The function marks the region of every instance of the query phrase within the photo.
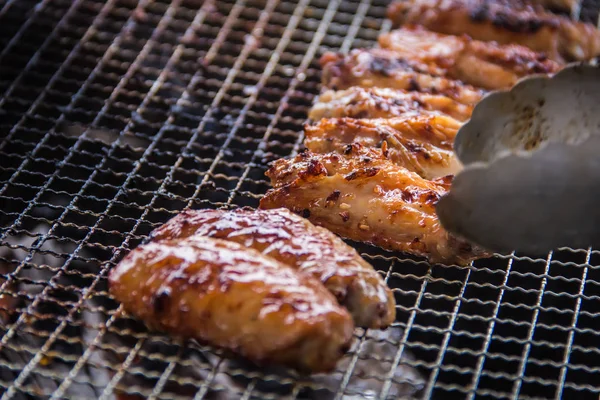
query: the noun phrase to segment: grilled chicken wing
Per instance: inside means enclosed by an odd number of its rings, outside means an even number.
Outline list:
[[[406,115],[402,117],[387,119],[360,120],[347,118],[333,119],[323,119],[317,124],[305,127],[305,146],[314,153],[336,152],[343,153],[349,149],[348,144],[359,143],[366,147],[382,149],[388,159],[398,165],[418,174],[424,179],[433,179],[457,173],[462,167],[452,149],[454,138],[460,126],[459,122],[449,117],[441,116],[413,115]]]
[[[347,55],[328,52],[321,57],[322,75],[323,86],[330,89],[340,90],[356,86],[367,88],[374,87],[396,89],[444,95],[464,104],[473,105],[478,102],[486,92],[462,82],[431,74],[443,74],[443,70],[439,68],[434,68],[418,62],[413,62],[397,56],[395,52],[384,49],[354,49]]]
[[[306,151],[289,160],[283,159],[277,160],[267,172],[273,187],[261,200],[260,207],[266,209],[285,207],[295,212],[305,214],[314,224],[322,226],[344,237],[377,245],[389,250],[395,250],[426,257],[432,262],[465,264],[474,259],[486,256],[484,252],[459,239],[452,237],[441,227],[435,212],[435,205],[442,194],[446,193],[449,188],[449,177],[433,181],[428,181],[388,160],[379,149],[366,148],[354,143],[344,154],[336,153],[317,154]]]
[[[433,64],[445,70],[444,75],[450,78],[460,80],[471,85],[491,90],[510,88],[522,77],[534,74],[548,74],[556,72],[560,69],[560,64],[548,59],[543,53],[537,53],[526,47],[518,45],[498,45],[497,43],[472,40],[466,36],[445,35],[431,32],[421,27],[408,26],[379,36],[379,43],[381,47],[395,51],[398,56]]]
[[[319,281],[271,258],[233,242],[203,237],[154,242],[138,247],[122,260],[109,275],[110,292],[123,304],[125,310],[156,328],[188,338],[194,338],[238,353],[259,364],[272,362],[312,372],[330,371],[350,344],[353,328],[352,318]]]
[[[332,233],[285,209],[281,208],[273,210],[236,209],[231,211],[206,209],[184,211],[153,232],[150,236],[153,240],[187,237],[193,235],[210,237],[232,241],[259,251],[263,254],[313,276],[321,281],[325,286],[352,315],[356,325],[367,328],[385,328],[395,320],[395,303],[393,295],[379,274],[353,249]]]
[[[457,35],[466,34],[476,40],[493,41],[503,44],[519,44],[544,53],[551,59],[560,62],[590,59],[600,54],[600,31],[593,25],[574,21],[567,17],[547,12],[541,7],[518,1],[503,0],[401,0],[393,2],[388,9],[388,16],[396,26],[403,24],[412,24],[421,25],[434,32]]]
[[[462,104],[446,96],[425,93],[379,88],[369,88],[354,87],[339,91],[329,90],[320,95],[318,101],[310,110],[309,118],[316,121],[322,118],[339,118],[343,117],[372,119],[377,118],[388,118],[401,116],[407,113],[419,112],[425,114],[442,114],[450,116],[462,122],[470,118],[473,107]]]

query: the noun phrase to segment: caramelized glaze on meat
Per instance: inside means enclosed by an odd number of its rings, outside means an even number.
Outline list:
[[[560,68],[560,64],[548,59],[543,53],[537,53],[526,47],[518,45],[499,45],[493,42],[485,42],[472,40],[466,36],[444,35],[430,32],[420,27],[408,26],[379,36],[379,43],[381,47],[395,51],[398,56],[433,64],[443,69],[445,76],[462,81],[469,84],[491,90],[511,88],[521,77],[536,74],[548,74],[557,72]]]
[[[396,26],[403,24],[412,24],[421,25],[434,32],[457,35],[466,34],[476,40],[493,41],[503,44],[519,44],[544,53],[551,59],[560,62],[590,59],[600,54],[600,31],[593,25],[574,21],[567,17],[547,12],[541,7],[525,3],[521,1],[499,0],[397,0],[388,7],[388,16]]]
[[[457,173],[462,167],[455,155],[452,147],[454,139],[460,126],[459,122],[449,117],[443,116],[412,115],[408,114],[403,117],[384,119],[360,120],[347,118],[333,119],[323,119],[317,124],[305,127],[305,146],[314,153],[325,153],[335,151],[341,153],[346,152],[349,144],[358,143],[369,148],[381,148],[385,153],[388,159],[398,165],[418,174],[424,179],[433,179]]]
[[[283,159],[277,160],[267,172],[273,187],[261,200],[260,207],[266,209],[285,207],[297,213],[306,213],[311,221],[349,239],[370,243],[389,250],[395,250],[426,257],[432,262],[465,264],[474,259],[486,256],[484,252],[473,247],[469,244],[448,234],[441,226],[435,212],[435,205],[439,199],[449,188],[449,177],[433,181],[428,181],[386,159],[381,150],[369,148],[354,143],[344,154],[336,153],[317,154],[306,151],[289,160]],[[334,201],[329,197],[333,191],[339,191]]]
[[[366,119],[399,117],[407,113],[419,112],[423,114],[442,114],[450,116],[460,121],[464,121],[470,118],[473,107],[462,104],[446,96],[425,93],[379,88],[370,88],[352,87],[345,90],[337,91],[329,90],[320,95],[318,101],[310,111],[309,118],[316,121],[322,118],[338,118],[345,117]]]
[[[350,344],[353,328],[352,318],[319,281],[271,258],[233,242],[203,237],[167,240],[139,246],[123,259],[111,273],[109,279],[110,291],[128,312],[155,328],[188,338],[194,338],[238,353],[259,364],[271,362],[312,372],[330,371]]]
[[[357,326],[380,329],[388,326],[395,320],[395,303],[393,295],[379,274],[353,249],[332,233],[285,209],[281,208],[272,210],[235,209],[230,211],[205,209],[184,211],[153,232],[150,236],[154,240],[188,237],[193,235],[217,238],[235,242],[254,249],[269,257],[309,274],[320,280],[325,286],[352,315]],[[333,190],[329,196],[332,201],[338,193]]]
[[[397,56],[395,52],[384,49],[356,49],[345,55],[329,52],[324,54],[320,60],[322,68],[322,79],[324,87],[336,90],[347,89],[354,86],[358,86],[366,88],[373,87],[396,89],[434,94],[442,94],[463,104],[472,105],[478,102],[486,92],[462,82],[431,74],[441,74],[445,72],[440,68],[431,68],[422,63],[414,62]]]

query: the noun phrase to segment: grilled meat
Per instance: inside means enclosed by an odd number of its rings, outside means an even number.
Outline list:
[[[441,116],[412,115],[408,114],[403,117],[384,119],[358,120],[349,118],[331,119],[323,119],[317,124],[305,127],[305,146],[313,152],[318,153],[336,152],[343,153],[349,149],[348,144],[359,143],[365,147],[380,148],[385,152],[387,158],[398,165],[418,174],[425,179],[433,179],[457,173],[462,167],[452,149],[454,138],[460,126],[459,122],[449,117]]]
[[[389,250],[395,250],[426,257],[432,262],[465,264],[474,259],[486,256],[484,252],[459,239],[452,237],[441,227],[435,212],[435,205],[442,194],[449,190],[450,177],[429,181],[387,159],[380,149],[366,148],[355,142],[342,154],[336,152],[319,154],[306,151],[291,159],[276,160],[267,173],[273,186],[261,200],[260,207],[266,209],[285,207],[297,213],[303,213],[314,223],[352,240],[370,243]],[[331,193],[339,193],[333,199]]]
[[[125,310],[155,328],[185,337],[197,339],[238,353],[259,364],[271,362],[312,372],[330,371],[349,346],[352,337],[353,321],[347,311],[338,305],[336,299],[315,279],[252,249],[246,248],[237,243],[204,237],[194,237],[149,243],[136,248],[111,272],[109,280],[111,294],[124,305]]]
[[[600,55],[600,31],[593,25],[574,21],[567,17],[545,11],[542,7],[514,0],[400,0],[391,4],[388,10],[388,16],[396,26],[403,24],[421,25],[434,32],[457,35],[466,34],[476,40],[493,41],[503,44],[519,44],[544,53],[550,58],[558,62],[587,60]]]
[[[329,90],[320,95],[318,101],[310,111],[309,118],[316,121],[322,118],[338,118],[345,117],[366,119],[399,117],[406,113],[439,114],[450,116],[462,122],[470,118],[473,107],[462,104],[446,96],[425,93],[379,88],[370,88],[352,87],[345,90],[337,91]]]
[[[431,67],[423,63],[411,61],[398,56],[395,52],[384,49],[354,49],[347,55],[328,52],[321,57],[322,75],[323,86],[330,89],[338,90],[347,89],[354,86],[359,86],[365,88],[375,87],[414,91],[431,94],[442,94],[462,104],[473,105],[478,102],[486,92],[462,82],[431,74],[441,74],[445,72],[440,68]]]
[[[491,90],[510,88],[522,77],[534,74],[548,74],[557,72],[560,68],[560,64],[548,59],[543,53],[537,53],[526,47],[518,45],[498,45],[497,43],[472,40],[466,36],[445,35],[431,32],[421,27],[408,26],[380,36],[379,43],[381,47],[395,51],[398,56],[436,65],[444,70],[444,75],[450,78],[460,80],[471,85]]]
[[[285,209],[281,208],[272,210],[237,209],[232,211],[204,209],[184,211],[153,232],[150,237],[154,240],[159,240],[193,236],[204,236],[232,241],[259,251],[263,254],[313,276],[321,281],[325,286],[352,315],[356,325],[367,328],[383,328],[388,326],[395,320],[395,303],[393,295],[379,274],[353,249],[332,233]],[[331,196],[335,198],[335,191]]]

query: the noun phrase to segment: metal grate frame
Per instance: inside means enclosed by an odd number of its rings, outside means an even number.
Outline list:
[[[541,260],[519,255],[482,260],[467,268],[433,264],[353,243],[383,275],[397,298],[397,322],[385,332],[356,330],[354,345],[333,374],[302,378],[278,369],[262,370],[194,341],[185,343],[151,331],[125,314],[107,292],[106,273],[153,229],[185,208],[255,206],[269,186],[264,176],[267,162],[296,153],[302,144],[301,132],[307,111],[319,89],[318,57],[325,51],[374,46],[379,33],[391,28],[384,18],[387,1],[183,0],[8,0],[0,4],[0,399],[53,398],[150,399],[294,399],[423,398],[445,399],[506,398],[597,398],[600,390],[600,250],[562,249]],[[586,1],[574,14],[587,21],[597,21],[599,4]]]

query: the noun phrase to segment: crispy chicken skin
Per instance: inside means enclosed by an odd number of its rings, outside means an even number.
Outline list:
[[[374,87],[396,89],[433,94],[441,94],[467,105],[475,105],[487,91],[469,85],[459,81],[440,76],[433,76],[432,74],[444,74],[442,69],[428,66],[423,63],[410,61],[398,56],[395,52],[384,49],[355,49],[346,55],[328,52],[323,55],[320,60],[322,68],[322,79],[323,87],[336,90],[347,89],[354,86],[366,88]]]
[[[593,25],[574,21],[567,17],[551,13],[538,6],[514,0],[399,0],[392,3],[388,9],[388,16],[396,26],[407,24],[421,25],[434,32],[457,35],[465,34],[476,40],[493,41],[503,44],[519,44],[544,53],[550,58],[558,62],[587,60],[600,54],[600,31]]]
[[[109,279],[110,291],[128,312],[155,328],[187,338],[194,338],[235,352],[258,364],[275,363],[308,372],[323,372],[332,370],[338,360],[349,347],[353,330],[353,321],[348,312],[339,305],[333,295],[327,291],[319,281],[271,258],[233,242],[203,237],[150,242],[138,247],[125,257],[111,272]]]
[[[259,251],[263,254],[311,275],[322,282],[329,291],[335,295],[339,302],[349,310],[357,326],[379,329],[389,326],[395,320],[395,301],[393,295],[379,274],[353,249],[332,233],[285,209],[281,208],[270,210],[238,209],[229,211],[205,209],[184,211],[153,232],[150,236],[153,240],[158,240],[187,237],[194,235],[210,237],[232,241]]]
[[[336,153],[318,154],[306,151],[291,159],[276,160],[266,174],[271,180],[273,188],[261,199],[260,208],[267,209],[285,207],[297,213],[307,215],[311,221],[349,239],[370,243],[392,251],[400,251],[428,258],[430,262],[453,263],[463,265],[474,259],[486,256],[484,252],[459,239],[452,237],[441,227],[435,212],[435,205],[442,194],[449,190],[450,178],[442,178],[435,181],[428,181],[388,160],[379,149],[366,148],[354,143],[344,154]]]
[[[348,118],[330,119],[323,119],[318,124],[305,126],[305,146],[311,151],[317,153],[337,152],[344,153],[349,149],[348,144],[359,143],[366,147],[383,149],[388,159],[398,165],[416,173],[424,179],[433,179],[449,175],[455,175],[462,167],[452,149],[454,138],[460,126],[459,122],[447,116],[407,115],[388,119],[381,119],[361,120]]]
[[[440,95],[382,88],[370,88],[352,87],[348,89],[337,91],[329,90],[320,95],[318,101],[310,110],[309,118],[315,121],[325,118],[338,118],[345,117],[366,119],[399,117],[407,113],[419,112],[425,114],[437,113],[450,116],[462,122],[470,118],[473,107],[468,105],[462,104],[446,96]]]
[[[431,63],[443,69],[445,76],[479,87],[491,90],[511,88],[521,77],[536,74],[549,74],[557,72],[560,68],[560,64],[549,59],[543,53],[537,53],[526,47],[518,45],[502,45],[492,42],[485,42],[473,40],[466,36],[445,35],[431,32],[419,26],[407,26],[379,36],[379,46],[395,51],[399,56],[427,63]]]

